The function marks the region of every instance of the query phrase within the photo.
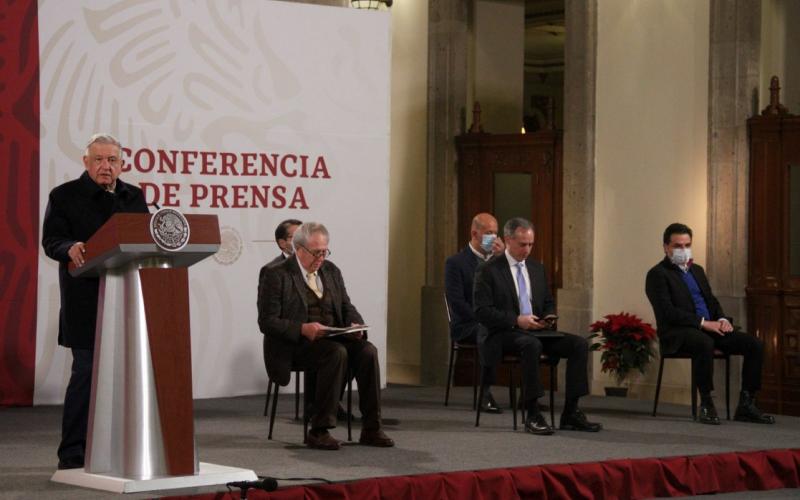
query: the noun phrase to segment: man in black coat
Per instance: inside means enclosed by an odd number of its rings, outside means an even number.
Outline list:
[[[732,318],[726,316],[712,290],[702,267],[693,262],[691,252],[692,230],[682,223],[673,223],[666,228],[663,235],[664,259],[648,271],[646,279],[646,293],[654,311],[662,354],[687,353],[691,355],[695,371],[696,382],[701,398],[698,420],[702,423],[716,425],[720,424],[711,394],[713,387],[713,353],[716,348],[728,354],[741,354],[744,358],[742,373],[742,390],[734,418],[740,421],[771,424],[774,418],[761,412],[755,404],[755,393],[760,388],[763,357],[763,345],[762,341],[734,327]]]
[[[281,251],[281,253],[265,265],[271,267],[279,264],[292,256],[294,252],[292,244],[294,231],[302,224],[302,221],[295,219],[288,219],[281,222],[276,228],[274,234],[276,243]]]
[[[596,432],[603,428],[600,424],[589,422],[578,406],[578,399],[589,392],[587,367],[588,345],[586,338],[565,333],[556,338],[537,337],[536,333],[550,329],[555,320],[555,305],[547,283],[544,265],[529,258],[534,242],[534,225],[522,218],[512,218],[504,225],[505,253],[492,259],[478,267],[475,277],[473,301],[476,317],[486,328],[483,341],[479,340],[482,360],[486,360],[482,376],[484,385],[494,382],[495,370],[504,353],[511,352],[520,356],[523,373],[527,412],[525,431],[546,436],[554,432],[539,410],[538,399],[544,392],[539,376],[539,359],[542,352],[554,358],[567,358],[565,404],[560,421],[560,429]]]
[[[91,385],[99,284],[99,278],[72,277],[68,272],[68,263],[83,266],[86,241],[116,212],[148,212],[142,191],[138,187],[125,183],[118,178],[123,165],[120,143],[112,136],[105,134],[94,134],[88,143],[83,158],[85,172],[77,179],[63,184],[51,190],[43,222],[42,243],[46,255],[59,262],[60,306],[58,341],[60,345],[70,348],[73,356],[72,370],[65,396],[62,424],[62,438],[58,451],[60,469],[83,467]]]
[[[445,265],[445,292],[450,318],[450,334],[453,341],[469,344],[477,344],[478,338],[485,339],[487,334],[478,334],[486,328],[478,322],[473,309],[473,283],[475,271],[479,265],[495,255],[500,255],[506,249],[502,239],[497,237],[498,223],[493,215],[486,213],[479,213],[472,219],[470,234],[470,240],[464,249],[447,259]],[[482,411],[493,413],[502,413],[487,386],[483,392]]]
[[[358,384],[360,409],[363,416],[360,442],[369,446],[390,447],[395,444],[381,429],[380,406],[380,372],[377,349],[359,333],[328,337],[326,327],[346,327],[363,324],[363,319],[349,298],[340,270],[331,262],[327,260],[329,235],[324,225],[311,221],[300,226],[294,234],[294,256],[262,273],[258,297],[258,320],[260,329],[266,337],[266,359],[269,377],[282,385],[288,385],[293,362],[301,364],[313,378],[314,393],[307,445],[314,449],[339,450],[339,442],[330,435],[329,430],[335,427],[338,402],[349,366]]]

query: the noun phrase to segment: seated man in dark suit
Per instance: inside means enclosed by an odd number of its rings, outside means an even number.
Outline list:
[[[716,348],[728,354],[741,354],[744,358],[742,373],[742,389],[734,420],[770,424],[775,422],[773,417],[762,413],[755,404],[755,393],[760,388],[763,357],[763,345],[762,341],[734,327],[732,318],[726,316],[712,290],[702,267],[693,263],[691,252],[692,232],[688,226],[675,222],[665,229],[663,236],[664,259],[648,271],[646,279],[646,293],[655,313],[662,355],[683,352],[690,353],[695,369],[696,383],[701,397],[699,421],[705,424],[719,425],[720,421],[715,409],[711,393],[713,389],[713,353]]]
[[[295,219],[288,219],[281,222],[276,228],[274,234],[276,243],[282,252],[268,263],[266,265],[270,267],[279,264],[293,255],[294,251],[292,244],[294,231],[303,223],[299,220]]]
[[[535,332],[548,329],[555,319],[554,302],[547,283],[544,265],[529,258],[534,242],[534,228],[530,222],[522,218],[512,218],[504,225],[505,253],[492,259],[478,267],[475,277],[473,302],[477,320],[486,327],[484,340],[479,344],[482,360],[486,360],[482,376],[485,385],[494,382],[495,370],[504,353],[514,353],[520,356],[523,373],[527,413],[525,431],[546,436],[554,432],[540,412],[537,399],[544,394],[539,375],[539,357],[544,352],[549,356],[567,359],[565,404],[560,421],[560,429],[596,432],[603,428],[600,424],[589,422],[578,406],[578,399],[589,392],[587,368],[588,344],[586,338],[565,333],[557,338],[537,338]]]
[[[481,213],[473,217],[470,234],[470,240],[464,249],[446,260],[445,269],[445,283],[446,297],[450,314],[450,334],[453,341],[474,344],[478,342],[478,332],[486,329],[476,319],[472,304],[473,292],[473,278],[478,265],[493,256],[502,254],[505,248],[502,238],[497,237],[498,226],[496,218],[487,213]],[[483,411],[494,413],[502,412],[487,387],[484,391]]]
[[[337,266],[327,260],[329,235],[324,225],[309,221],[300,226],[294,234],[295,256],[261,274],[263,279],[259,284],[258,313],[259,327],[266,337],[267,366],[271,369],[268,377],[283,386],[289,384],[291,364],[295,362],[304,366],[313,379],[314,392],[307,445],[312,448],[335,450],[341,446],[327,431],[335,427],[338,402],[348,366],[354,375],[359,387],[359,404],[362,415],[361,444],[390,448],[395,443],[381,430],[380,403],[380,372],[376,348],[359,333],[326,338],[326,327],[344,327],[363,323],[362,317],[349,299],[341,273]]]

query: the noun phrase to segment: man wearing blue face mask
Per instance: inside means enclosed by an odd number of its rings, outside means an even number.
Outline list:
[[[715,409],[711,393],[713,389],[713,353],[716,348],[728,354],[742,355],[744,359],[742,371],[741,393],[735,416],[736,421],[770,424],[775,422],[773,417],[762,413],[755,404],[755,392],[760,389],[763,358],[763,344],[761,340],[734,327],[732,318],[726,316],[712,291],[703,268],[693,262],[691,253],[692,231],[688,226],[675,222],[666,228],[663,235],[665,258],[648,272],[646,280],[646,293],[655,313],[662,355],[685,352],[690,354],[695,368],[696,382],[701,398],[698,421],[705,424],[720,425],[720,420]]]
[[[473,278],[478,265],[496,255],[502,254],[506,248],[501,238],[497,238],[498,224],[494,216],[487,213],[480,213],[473,218],[470,233],[470,241],[460,252],[448,258],[445,267],[445,282],[446,296],[450,313],[450,333],[453,340],[460,343],[475,344],[479,336],[479,330],[484,328],[477,320],[472,307],[473,287]],[[502,411],[496,403],[490,392],[486,391],[482,410],[491,413],[498,413]]]

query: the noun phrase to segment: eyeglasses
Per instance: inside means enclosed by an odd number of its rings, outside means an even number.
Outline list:
[[[97,156],[92,159],[95,166],[100,166],[105,161],[107,161],[109,165],[113,166],[117,166],[120,162],[120,158],[113,156],[105,157],[101,156]]]
[[[325,249],[316,251],[312,251],[300,243],[299,246],[305,250],[309,255],[313,256],[314,259],[325,258],[329,257],[332,253],[329,249]]]

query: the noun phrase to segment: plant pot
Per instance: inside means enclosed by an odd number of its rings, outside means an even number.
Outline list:
[[[604,387],[606,396],[617,397],[627,397],[628,387]]]

